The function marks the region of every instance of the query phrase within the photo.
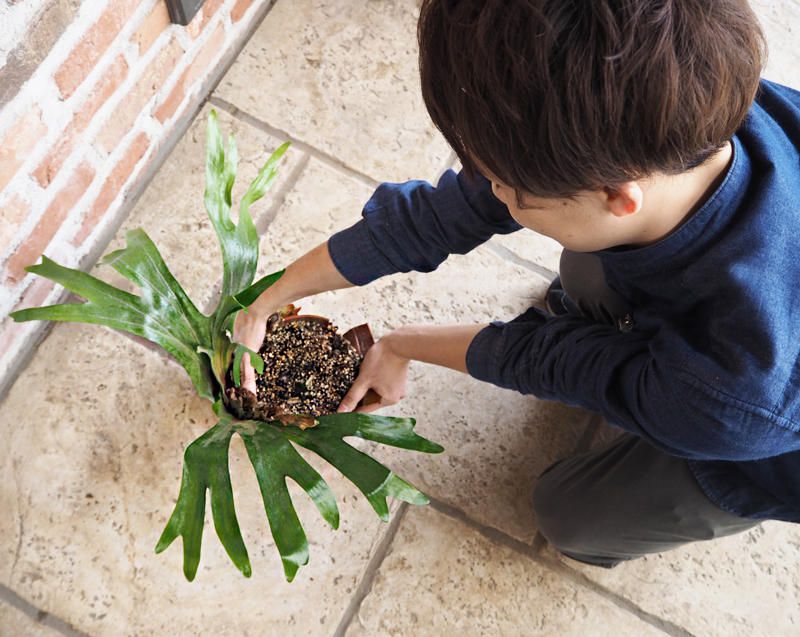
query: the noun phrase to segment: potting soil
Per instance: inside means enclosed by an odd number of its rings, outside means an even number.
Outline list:
[[[338,333],[334,325],[315,319],[298,318],[289,320],[271,320],[259,352],[264,360],[264,374],[256,374],[256,399],[254,403],[252,392],[228,384],[231,401],[241,412],[238,417],[267,420],[281,414],[301,414],[315,416],[334,413],[358,374],[361,358],[355,347]]]

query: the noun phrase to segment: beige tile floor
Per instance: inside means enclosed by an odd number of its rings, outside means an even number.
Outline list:
[[[182,448],[215,421],[207,403],[197,398],[183,370],[158,351],[124,335],[98,326],[57,324],[1,406],[0,431],[7,448],[0,461],[0,635],[405,635],[800,635],[800,526],[770,522],[742,535],[694,545],[601,571],[559,558],[538,535],[528,501],[536,475],[555,459],[608,438],[614,432],[577,410],[496,388],[443,368],[412,364],[407,398],[384,413],[416,416],[419,432],[445,444],[445,454],[430,456],[383,448],[370,450],[433,498],[430,508],[394,504],[391,524],[381,523],[356,491],[334,469],[315,463],[338,496],[343,521],[339,531],[330,531],[302,492],[292,491],[311,544],[311,560],[292,584],[285,583],[244,449],[234,444],[230,461],[241,527],[253,561],[254,577],[246,580],[231,566],[207,519],[200,570],[193,584],[182,579],[179,543],[157,557],[152,550],[174,503],[180,479]],[[273,191],[253,210],[262,236],[259,275],[275,270],[359,218],[361,207],[380,181],[435,180],[455,159],[428,121],[418,90],[414,37],[417,0],[279,0],[209,100],[218,111],[222,128],[236,136],[241,157],[239,195],[261,162],[285,138],[294,141]],[[479,322],[514,316],[540,300],[558,260],[558,245],[526,231],[493,239],[466,256],[454,255],[433,274],[397,274],[364,287],[322,294],[302,302],[305,310],[334,317],[342,329],[367,320],[377,335],[407,323]],[[202,207],[203,153],[206,106],[160,170],[106,251],[122,247],[126,230],[143,226],[157,244],[174,274],[203,309],[214,304],[220,269],[220,248]],[[765,76],[797,86],[800,57],[793,45],[800,20],[800,2],[752,2],[765,24],[772,54]],[[95,266],[92,274],[131,291],[132,285],[106,266]]]

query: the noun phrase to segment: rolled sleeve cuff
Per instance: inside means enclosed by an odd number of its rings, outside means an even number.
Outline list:
[[[546,315],[539,309],[531,306],[527,311],[508,322],[497,320],[493,321],[474,336],[467,349],[466,358],[467,373],[474,378],[505,388],[513,389],[522,393],[532,393],[526,379],[518,376],[523,370],[531,368],[531,358],[538,358],[527,343],[530,337],[543,326],[547,319]]]
[[[398,269],[377,249],[369,234],[369,230],[364,219],[360,220],[351,226],[335,233],[328,239],[328,250],[334,265],[345,278],[354,285],[363,286],[385,275],[396,273]]]
[[[466,365],[468,374],[476,379],[494,384],[499,384],[499,373],[501,366],[504,336],[503,327],[505,323],[499,320],[495,320],[477,333],[469,344],[466,354]]]

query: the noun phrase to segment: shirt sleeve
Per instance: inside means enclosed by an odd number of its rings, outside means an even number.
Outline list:
[[[510,322],[494,321],[477,333],[468,347],[466,361],[468,373],[477,379],[544,399],[554,399],[601,413],[609,422],[646,439],[671,455],[700,460],[755,460],[800,449],[800,434],[782,425],[774,414],[726,395],[706,385],[670,356],[677,334],[664,330],[654,335],[637,332],[621,332],[613,327],[571,315],[549,316],[534,307]]]
[[[413,271],[432,272],[452,253],[465,254],[496,234],[507,234],[523,228],[510,215],[507,208],[492,194],[490,181],[481,176],[472,182],[462,171],[457,174],[451,169],[443,174],[436,187],[425,181],[415,180],[404,183],[382,183],[364,206],[361,219],[353,225],[334,234],[328,239],[328,248],[335,266],[346,279],[355,285],[363,285],[388,274]]]

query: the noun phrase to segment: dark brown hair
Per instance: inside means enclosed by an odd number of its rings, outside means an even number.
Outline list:
[[[582,190],[597,190],[658,172],[679,173],[699,165],[720,149],[741,125],[754,98],[767,49],[760,26],[745,0],[423,0],[418,28],[422,93],[431,118],[457,153],[468,174],[474,174],[476,159],[510,187],[545,197],[571,196]]]

